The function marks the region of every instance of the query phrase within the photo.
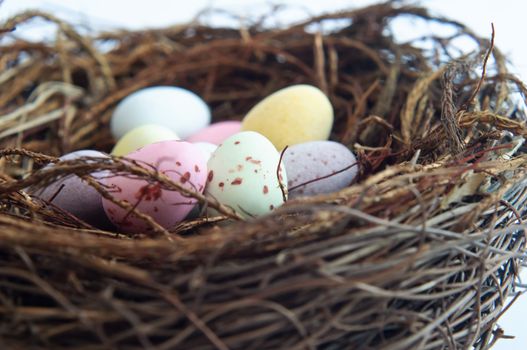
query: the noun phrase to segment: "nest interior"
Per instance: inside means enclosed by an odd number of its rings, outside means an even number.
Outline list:
[[[320,16],[285,28],[267,28],[258,21],[237,29],[206,26],[198,21],[165,29],[83,35],[76,27],[46,13],[31,11],[14,17],[3,24],[0,83],[0,344],[10,349],[440,349],[490,348],[504,333],[496,324],[515,291],[515,281],[525,257],[526,177],[524,88],[523,83],[508,72],[503,55],[494,47],[493,38],[479,38],[461,23],[430,15],[426,9],[398,2],[387,3]],[[239,119],[258,101],[277,89],[296,83],[315,84],[327,94],[335,108],[335,124],[330,138],[353,148],[361,162],[361,180],[340,192],[292,201],[270,215],[245,221],[238,220],[222,206],[196,193],[189,194],[217,209],[225,216],[187,221],[167,230],[152,223],[152,231],[132,236],[97,229],[24,191],[29,186],[45,186],[60,177],[76,175],[84,178],[106,197],[112,196],[88,176],[96,169],[135,175],[176,191],[182,188],[162,175],[117,158],[87,163],[86,159],[58,162],[56,156],[78,149],[109,150],[113,144],[108,125],[113,108],[127,94],[150,85],[177,85],[197,92],[211,106],[214,120]],[[455,33],[447,38],[429,34],[405,44],[395,40],[390,24],[400,17],[449,26]],[[7,40],[9,29],[19,27],[37,17],[57,24],[56,39],[37,43],[18,38]],[[459,54],[453,42],[462,36],[474,42],[476,51]],[[323,26],[337,22],[344,25],[328,30]]]

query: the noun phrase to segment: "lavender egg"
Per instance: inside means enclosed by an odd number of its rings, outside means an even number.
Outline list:
[[[356,177],[358,173],[358,164],[355,155],[345,146],[339,143],[332,141],[314,141],[294,145],[286,149],[283,156],[283,160],[288,176],[288,180],[289,198],[294,198],[334,192],[342,189],[350,185]]]
[[[60,179],[43,188],[29,192],[39,198],[55,206],[96,227],[103,228],[110,228],[111,225],[104,211],[101,200],[101,195],[92,187],[86,182],[76,175],[71,175]],[[64,155],[59,158],[61,161],[77,159],[83,157],[109,158],[106,154],[92,150],[81,150]],[[96,179],[103,177],[106,172],[97,172],[90,175]]]

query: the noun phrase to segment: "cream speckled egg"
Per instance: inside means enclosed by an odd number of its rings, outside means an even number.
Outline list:
[[[294,85],[275,92],[264,99],[252,108],[242,121],[242,131],[250,130],[258,132],[267,137],[275,146],[278,150],[282,150],[285,146],[311,141],[328,139],[333,125],[333,108],[329,100],[323,92],[314,86],[306,85]]]
[[[188,90],[182,88],[169,86],[156,86],[138,90],[124,98],[117,106],[112,115],[110,123],[111,131],[114,138],[118,139],[131,130],[139,126],[146,124],[156,124],[171,128],[180,138],[185,138],[206,127],[210,122],[211,117],[209,108],[205,102],[196,94]]]
[[[207,164],[208,172],[207,185],[205,191],[206,195],[216,199],[221,203],[231,208],[244,218],[254,217],[265,214],[282,205],[284,201],[283,195],[279,182],[279,178],[287,193],[287,177],[285,171],[285,167],[281,166],[280,177],[277,173],[280,155],[270,141],[259,133],[248,131],[235,134],[224,141],[212,155]]]
[[[149,144],[162,141],[176,140],[180,139],[176,133],[170,129],[161,125],[151,124],[145,124],[129,131],[117,142],[112,151],[111,154],[117,156],[123,156],[141,148]]]

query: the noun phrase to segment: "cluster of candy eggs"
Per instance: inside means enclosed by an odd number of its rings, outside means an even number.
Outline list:
[[[333,109],[329,100],[319,89],[308,85],[294,85],[273,93],[254,106],[242,121],[227,121],[210,124],[211,116],[209,108],[199,96],[185,89],[174,87],[151,87],[140,90],[123,99],[114,110],[111,121],[111,131],[117,142],[111,153],[155,170],[189,191],[201,193],[215,200],[244,218],[263,215],[282,205],[289,198],[337,191],[351,184],[358,172],[355,156],[346,146],[328,140],[333,123]],[[162,227],[169,228],[184,220],[197,204],[197,199],[181,191],[164,189],[152,182],[120,174],[90,174],[109,190],[115,199],[126,202],[138,211],[149,216]],[[87,222],[100,227],[104,215],[118,228],[127,232],[142,232],[150,228],[146,221],[111,201],[101,197],[97,191],[75,175],[60,180],[35,194]],[[84,149],[64,156],[61,161],[86,156],[109,157],[103,153]],[[208,214],[213,215],[214,211],[209,209]]]

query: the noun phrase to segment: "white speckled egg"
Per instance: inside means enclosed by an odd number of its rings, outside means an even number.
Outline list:
[[[151,124],[145,124],[128,131],[123,137],[118,140],[111,153],[112,155],[119,156],[123,156],[149,144],[162,141],[174,140],[178,140],[180,139],[176,133],[170,129],[161,125]]]
[[[275,146],[279,150],[292,145],[305,142],[319,140],[328,140],[333,124],[333,108],[329,100],[323,92],[314,86],[306,85],[294,85],[275,92],[264,99],[252,108],[242,121],[242,131],[251,130],[260,133],[269,139]]]
[[[254,217],[265,214],[282,205],[284,200],[277,173],[280,155],[270,141],[259,133],[247,131],[235,134],[224,141],[212,155],[208,162],[208,174],[206,190],[206,195],[216,199],[221,203],[231,208],[244,218]],[[287,179],[285,168],[281,166],[280,178],[287,194]]]
[[[289,197],[294,198],[304,196],[335,192],[349,186],[357,176],[359,167],[355,156],[347,147],[339,143],[331,141],[313,141],[292,146],[286,149],[283,156],[283,160],[288,176]]]
[[[126,201],[142,213],[147,214],[163,227],[169,228],[183,220],[198,201],[194,198],[185,196],[176,190],[169,190],[161,188],[159,183],[150,183],[145,180],[125,175],[108,176],[104,181],[115,198]],[[200,149],[191,143],[180,141],[165,141],[151,144],[125,156],[144,164],[146,168],[154,167],[157,171],[165,175],[174,181],[189,189],[199,192],[204,191],[207,175],[206,158]],[[149,229],[147,222],[110,201],[103,198],[104,209],[111,221],[122,230],[128,232],[143,232]]]
[[[43,188],[35,190],[29,189],[29,193],[46,201],[68,212],[82,220],[96,227],[103,228],[110,228],[111,225],[106,216],[101,201],[101,195],[92,187],[86,182],[76,175],[71,175],[58,180]],[[62,156],[58,159],[62,161],[77,159],[83,157],[104,158],[108,158],[108,155],[94,150],[79,150]],[[95,179],[100,179],[108,172],[103,171],[90,174]],[[48,165],[49,168],[54,165]]]
[[[129,131],[139,126],[146,124],[156,124],[171,128],[180,138],[185,138],[195,133],[199,130],[207,126],[210,122],[211,116],[209,108],[205,102],[196,94],[183,88],[167,86],[158,86],[141,89],[131,94],[122,100],[117,106],[113,113],[110,124],[112,133],[115,138],[119,139]]]

